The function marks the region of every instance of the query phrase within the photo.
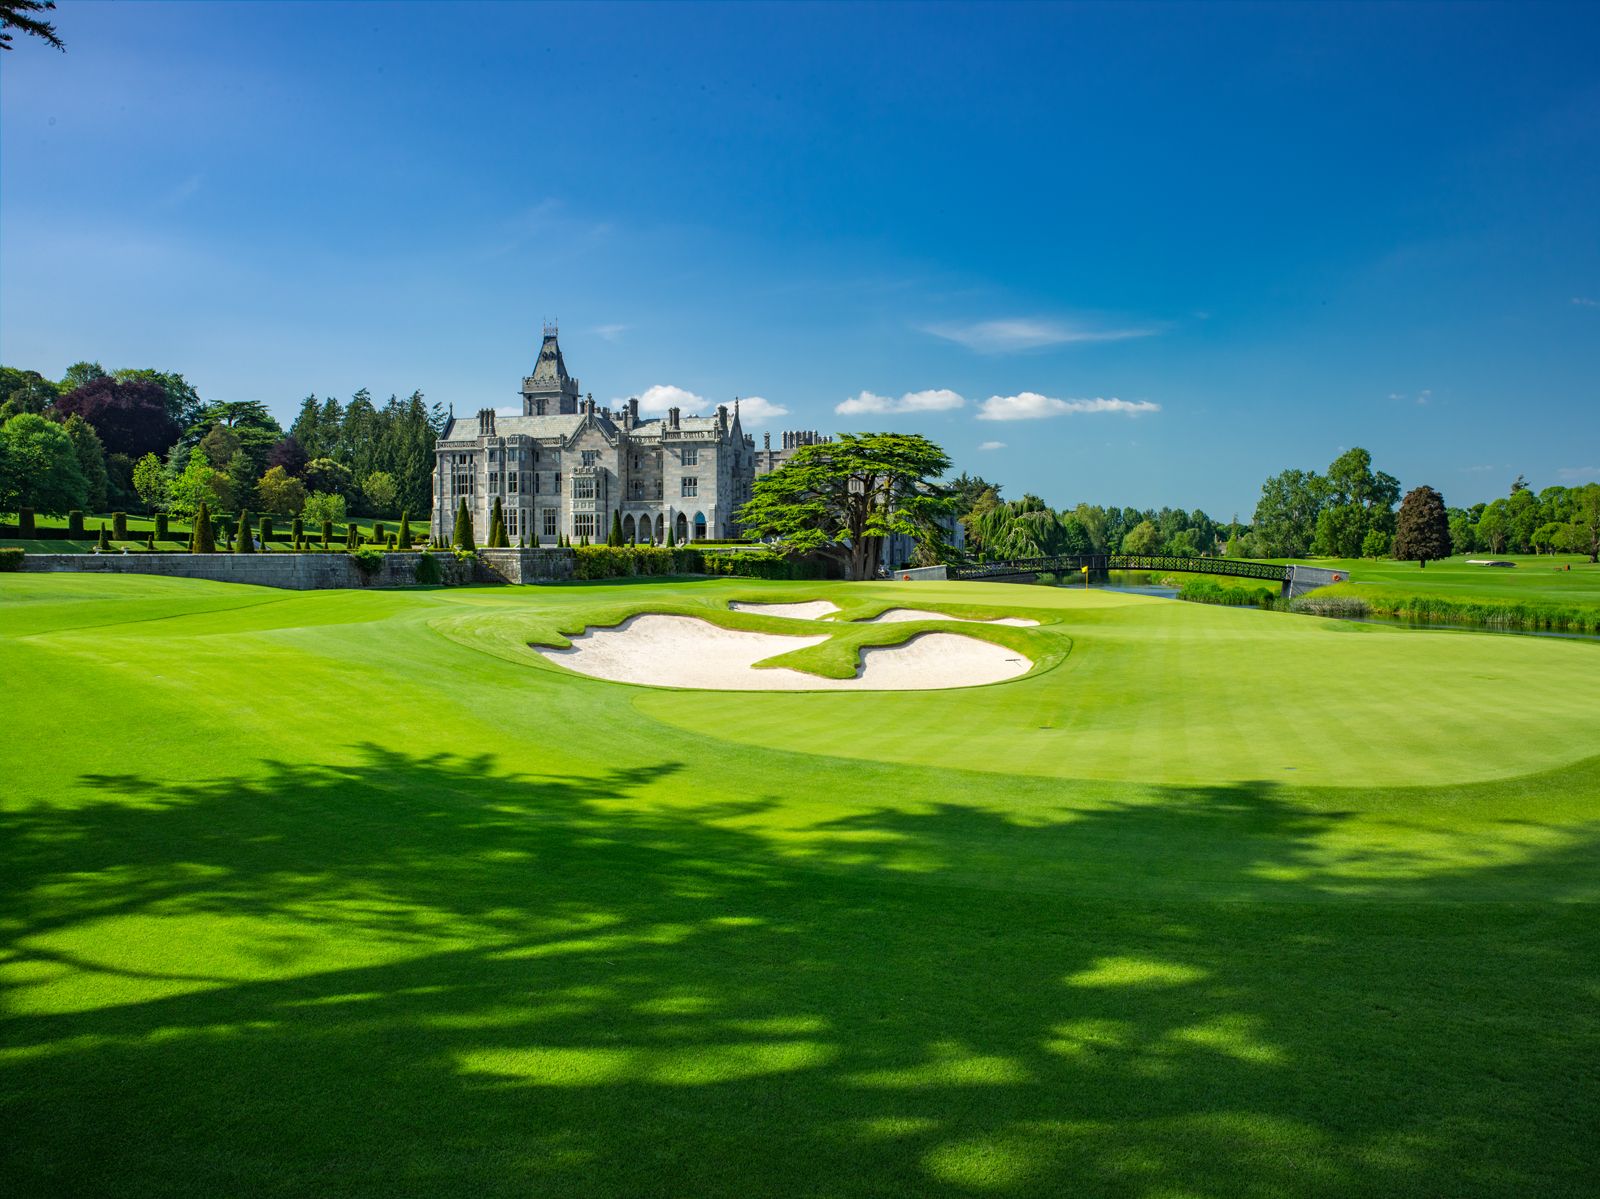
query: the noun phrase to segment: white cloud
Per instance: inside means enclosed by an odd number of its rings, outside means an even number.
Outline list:
[[[1006,443],[995,440],[989,440],[981,443],[977,448],[981,451],[992,451],[1002,449],[1006,447]]]
[[[946,323],[922,326],[921,331],[962,345],[979,353],[999,353],[1024,350],[1056,345],[1117,341],[1153,335],[1155,330],[1148,328],[1095,329],[1072,323],[1039,318],[1012,318],[964,323]]]
[[[758,427],[787,415],[790,411],[786,406],[771,401],[759,396],[748,396],[739,398],[739,409],[742,426]]]
[[[494,412],[500,416],[519,416],[523,414],[523,407],[519,404],[510,406],[497,407]]]
[[[1160,411],[1161,405],[1148,401],[1128,401],[1116,398],[1070,399],[1064,400],[1030,392],[1024,392],[1011,396],[991,396],[981,404],[978,419],[997,421],[1028,420],[1072,414],[1099,413],[1118,413],[1133,416]]]
[[[1492,464],[1480,464],[1460,468],[1466,472],[1480,473],[1493,471],[1503,469]]]
[[[835,413],[847,415],[870,414],[895,414],[952,410],[965,405],[965,399],[956,392],[945,389],[937,389],[906,393],[897,398],[879,395],[865,390],[835,406]]]
[[[674,406],[683,409],[686,414],[695,413],[709,406],[709,402],[703,397],[676,386],[658,384],[648,388],[638,396],[641,411],[663,413]]]
[[[624,324],[607,324],[593,327],[592,332],[607,342],[616,342],[629,327]]]
[[[1600,467],[1588,466],[1580,467],[1565,467],[1558,469],[1557,474],[1560,478],[1570,480],[1579,480],[1593,478],[1600,479]]]
[[[1584,307],[1600,307],[1600,301],[1590,297],[1572,297],[1571,302],[1574,305]]]

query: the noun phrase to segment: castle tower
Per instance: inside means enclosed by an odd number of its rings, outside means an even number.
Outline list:
[[[558,325],[553,321],[547,321],[543,327],[543,341],[533,373],[523,380],[521,391],[524,416],[542,415],[575,414],[579,406],[579,381],[567,374],[558,340]]]

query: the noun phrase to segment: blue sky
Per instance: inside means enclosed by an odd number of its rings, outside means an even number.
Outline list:
[[[0,360],[57,375],[76,359],[182,370],[208,398],[262,400],[286,420],[306,393],[422,392],[462,410],[513,404],[545,317],[559,318],[568,365],[598,400],[759,397],[756,427],[925,431],[966,469],[1064,505],[1084,500],[1249,513],[1264,476],[1290,465],[1316,469],[1358,443],[1408,487],[1427,481],[1460,505],[1502,494],[1519,471],[1539,486],[1600,476],[1600,5],[965,6],[108,4],[63,0],[55,17],[68,54],[28,41],[0,62]]]

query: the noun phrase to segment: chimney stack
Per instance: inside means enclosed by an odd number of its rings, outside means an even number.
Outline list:
[[[680,409],[677,407],[671,407],[668,411],[668,428],[672,430],[679,430],[680,416]]]

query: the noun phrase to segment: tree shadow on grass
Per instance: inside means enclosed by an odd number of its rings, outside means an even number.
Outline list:
[[[1318,841],[1345,817],[1289,805],[1268,784],[1166,790],[1157,806],[1104,806],[1033,826],[970,804],[866,812],[780,843],[758,829],[770,799],[669,810],[647,800],[674,762],[580,779],[507,774],[490,758],[414,757],[368,746],[358,767],[271,765],[263,777],[168,785],[135,774],[89,779],[107,801],[6,814],[2,832],[6,1010],[0,1068],[3,1174],[16,1194],[1252,1195],[1582,1194],[1594,1175],[1597,923],[1583,905],[1474,903],[1467,871],[1399,882],[1374,903],[1334,900],[1319,870]],[[1594,858],[1593,842],[1515,867],[1556,876]],[[1237,881],[1245,903],[1193,899],[1184,877]],[[1118,890],[1071,885],[1096,871],[1139,871]]]

